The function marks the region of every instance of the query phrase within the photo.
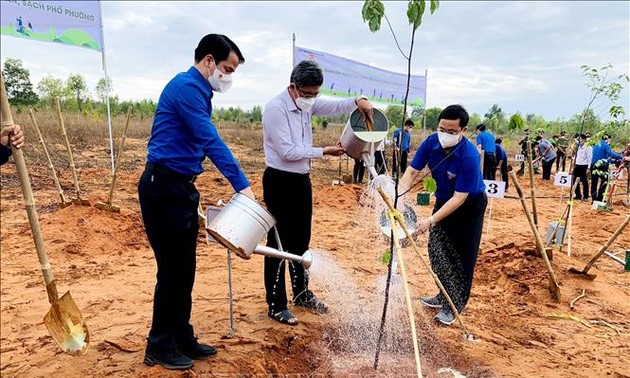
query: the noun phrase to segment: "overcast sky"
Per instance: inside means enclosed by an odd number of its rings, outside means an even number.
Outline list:
[[[585,108],[590,95],[580,68],[582,64],[598,68],[610,63],[614,67],[613,74],[628,73],[630,62],[630,1],[613,1],[506,2],[442,1],[439,9],[434,15],[426,14],[416,36],[411,73],[421,75],[428,68],[427,106],[443,107],[452,103],[461,103],[472,113],[484,114],[496,102],[508,115],[516,112],[540,114],[549,120],[570,117]],[[396,72],[405,73],[407,67],[384,20],[380,31],[372,34],[361,18],[362,2],[262,2],[176,2],[156,1],[138,2],[104,1],[102,5],[107,69],[113,83],[113,92],[123,99],[157,99],[165,84],[177,73],[188,69],[193,63],[193,51],[201,37],[209,33],[223,33],[238,44],[247,61],[237,69],[232,90],[214,97],[215,107],[239,106],[245,109],[264,104],[286,86],[292,65],[292,33],[296,34],[296,45],[337,55]],[[80,73],[85,77],[92,92],[102,72],[101,54],[87,49],[1,36],[2,63],[8,57],[21,59],[30,73],[35,86],[47,74],[66,80],[70,73]],[[404,52],[409,50],[411,29],[406,20],[406,2],[386,2],[384,7]],[[630,112],[628,84],[621,96],[621,104]],[[608,104],[599,102],[594,105],[597,113],[606,118]]]

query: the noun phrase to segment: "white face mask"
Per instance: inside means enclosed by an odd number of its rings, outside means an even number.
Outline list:
[[[440,143],[443,148],[449,148],[454,146],[459,142],[461,138],[461,134],[456,134],[454,135],[443,132],[438,131],[437,134],[438,134],[438,138]]]
[[[213,74],[208,76],[208,81],[213,90],[221,93],[225,92],[231,88],[232,84],[232,79],[231,75],[223,73],[216,65],[215,69]]]
[[[309,112],[314,104],[316,99],[317,98],[310,98],[298,97],[295,101],[297,106],[303,111],[301,112]]]

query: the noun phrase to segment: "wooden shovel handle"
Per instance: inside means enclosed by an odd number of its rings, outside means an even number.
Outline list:
[[[56,302],[58,298],[51,298],[51,290],[54,285],[54,280],[52,270],[44,245],[33,195],[30,181],[22,151],[21,149],[15,147],[11,144],[13,154],[20,183],[26,205],[26,209],[31,230],[45,282],[51,303]],[[2,74],[0,82],[0,98],[3,120],[2,127],[14,125],[3,76]],[[55,288],[54,293],[57,293]]]

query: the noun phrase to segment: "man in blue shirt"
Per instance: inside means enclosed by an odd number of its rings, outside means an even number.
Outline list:
[[[159,364],[168,369],[187,369],[193,366],[193,359],[200,359],[216,354],[217,350],[211,346],[198,343],[190,321],[192,301],[191,295],[195,278],[196,256],[196,244],[199,228],[198,217],[199,193],[194,185],[195,177],[203,172],[202,162],[208,157],[231,184],[234,190],[254,198],[250,185],[238,163],[218,134],[211,120],[213,93],[226,91],[231,86],[231,74],[245,61],[237,45],[224,35],[210,34],[202,38],[194,54],[195,64],[186,72],[179,73],[165,87],[159,99],[149,141],[146,167],[139,181],[138,189],[141,210],[146,232],[157,262],[157,283],[155,288],[152,324],[148,339],[144,362],[149,365]]]
[[[495,137],[490,132],[486,131],[486,126],[483,124],[478,124],[476,128],[478,134],[476,138],[476,142],[478,146],[482,151],[483,157],[483,179],[490,180],[495,180],[495,174],[497,163],[497,159],[495,153]]]
[[[610,162],[610,159],[622,160],[622,155],[614,152],[610,146],[611,141],[609,135],[605,134],[601,137],[601,141],[593,147],[591,166],[591,193],[593,201],[602,201],[604,192],[608,181],[608,170]]]
[[[408,155],[410,151],[411,133],[412,128],[415,124],[411,119],[407,119],[404,124],[402,129],[397,129],[394,131],[393,138],[395,145],[395,152],[393,168],[394,175],[398,175],[404,173],[407,167],[408,159]],[[397,170],[398,162],[400,160],[400,171]]]
[[[464,135],[469,119],[467,111],[461,105],[450,105],[440,113],[437,133],[430,135],[419,147],[410,165],[400,182],[400,193],[405,194],[414,186],[414,180],[427,164],[437,184],[435,207],[431,216],[419,220],[417,229],[421,232],[430,229],[428,249],[432,268],[444,286],[459,312],[463,310],[469,298],[472,285],[474,269],[480,243],[487,198],[480,168],[480,156],[478,150]],[[450,325],[455,321],[455,317],[442,293],[432,297],[422,297],[421,301],[425,306],[442,309],[434,318],[443,324]]]
[[[508,167],[507,160],[507,155],[505,151],[501,145],[503,139],[497,138],[495,141],[496,147],[495,151],[498,162],[497,163],[497,168],[500,172],[501,177],[501,181],[506,182],[505,189],[507,192],[509,185]]]

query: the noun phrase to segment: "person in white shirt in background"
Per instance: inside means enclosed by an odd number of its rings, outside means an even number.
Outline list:
[[[592,153],[593,149],[592,146],[587,145],[587,136],[584,134],[580,134],[574,169],[573,172],[573,181],[572,186],[574,185],[575,181],[579,179],[584,191],[582,191],[579,183],[575,190],[575,199],[578,200],[587,201],[589,197],[588,174],[589,168],[592,158]]]
[[[276,221],[276,227],[285,252],[302,256],[309,248],[311,233],[312,209],[312,189],[309,175],[312,159],[321,159],[324,155],[341,156],[345,151],[342,146],[313,147],[311,120],[312,115],[332,115],[350,113],[358,108],[364,116],[373,119],[373,106],[365,95],[354,99],[331,100],[319,98],[320,89],[323,83],[323,71],[315,61],[304,60],[294,67],[290,77],[290,85],[266,104],[263,114],[263,135],[266,168],[262,178],[264,202]],[[283,259],[264,257],[264,277],[269,317],[283,324],[298,325],[298,319],[288,310]],[[289,263],[289,267],[293,293],[293,305],[313,309],[318,313],[325,313],[328,307],[308,289],[308,276],[301,264]],[[267,247],[278,248],[274,230],[270,230],[267,237]]]

